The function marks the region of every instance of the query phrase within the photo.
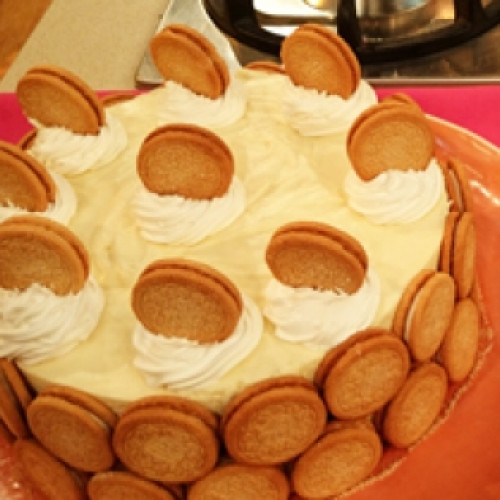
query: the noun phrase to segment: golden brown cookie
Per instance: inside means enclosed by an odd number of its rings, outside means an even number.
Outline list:
[[[116,91],[111,93],[104,95],[106,96],[101,97],[101,101],[104,107],[108,107],[123,103],[131,100],[135,98],[137,94],[135,91]]]
[[[384,438],[395,447],[407,448],[422,438],[439,416],[445,400],[448,386],[448,382],[445,370],[435,362],[429,362],[420,365],[411,372],[407,380],[399,392],[386,408],[383,420],[383,430]]]
[[[33,434],[47,450],[59,459],[75,469],[87,472],[98,472],[108,470],[113,465],[115,458],[111,445],[111,435],[117,420],[115,413],[103,403],[89,394],[70,387],[60,386],[49,386],[40,392],[28,407],[27,414],[28,423]]]
[[[320,383],[324,399],[329,410],[335,417],[342,419],[351,419],[363,417],[376,411],[385,405],[397,392],[406,378],[409,370],[410,363],[408,350],[404,343],[395,334],[388,330],[376,329],[358,333],[353,339],[349,339],[326,354],[323,361],[318,367],[319,372],[315,376],[315,381]]]
[[[150,46],[152,58],[158,70],[166,81],[174,81],[184,86],[197,94],[213,99],[217,98],[224,94],[229,84],[229,71],[225,62],[219,54],[213,44],[199,32],[185,25],[171,24],[153,37]]]
[[[435,145],[434,137],[425,116],[417,105],[403,105],[395,100],[389,100],[373,105],[361,114],[352,125],[348,134],[347,143],[347,152],[352,165],[358,176],[365,181],[369,181],[381,173],[391,169],[403,171],[413,170],[417,171],[426,169],[434,153]]]
[[[463,299],[471,294],[476,273],[476,235],[474,221],[474,217],[472,212],[450,212],[446,219],[440,257],[440,269],[444,272],[448,273],[455,279],[457,295],[459,299]]]
[[[234,173],[234,160],[231,151],[222,139],[213,132],[198,126],[187,124],[169,124],[153,131],[142,143],[137,158],[137,172],[144,185],[149,191],[161,195],[177,195],[193,199],[211,199],[226,194],[232,181]]]
[[[284,64],[286,72],[294,84],[307,88],[333,95],[338,95],[345,99],[352,95],[358,86],[361,78],[361,72],[358,60],[351,48],[344,40],[328,27],[307,22],[299,27],[283,41],[281,48],[281,58]]]
[[[132,291],[132,307],[138,319],[146,329],[153,333],[171,337],[185,338],[204,344],[222,341],[232,334],[240,318],[243,306],[240,292],[228,278],[213,268],[195,261],[179,259],[166,259],[153,262],[141,274]]]
[[[0,286],[6,289],[14,289],[23,290],[36,283],[50,289],[57,295],[66,295],[70,293],[76,293],[82,289],[89,275],[89,258],[84,246],[77,236],[65,226],[47,218],[30,215],[22,215],[9,218],[0,224]]]
[[[264,380],[247,387],[232,399],[225,409],[221,419],[222,436],[228,453],[236,461],[251,465],[273,465],[287,462],[300,454],[319,437],[326,423],[326,409],[314,386],[307,380],[298,376],[283,376]]]
[[[219,443],[216,433],[217,420],[207,409],[198,403],[181,398],[166,396],[145,398],[134,403],[121,415],[113,436],[113,446],[122,463],[130,470],[150,480],[171,483],[185,483],[194,481],[206,475],[216,464],[219,453]]]
[[[291,475],[293,490],[305,498],[331,498],[348,490],[370,476],[380,461],[383,449],[380,438],[374,428],[366,422],[361,423],[347,422],[334,422],[333,425],[328,425],[326,430],[319,440],[315,443],[294,463]]]
[[[32,145],[34,140],[35,140],[38,130],[35,128],[33,128],[20,138],[17,144],[18,147],[24,151],[28,150]]]
[[[272,61],[266,60],[258,61],[253,61],[245,65],[245,68],[248,69],[259,71],[272,74],[286,74],[286,72],[282,65]]]
[[[465,298],[457,303],[455,307],[452,319],[441,346],[438,355],[439,360],[446,370],[449,378],[453,382],[463,382],[473,369],[477,356],[479,344],[480,326],[480,316],[478,308],[473,300],[469,298]]]
[[[450,212],[472,212],[473,199],[465,164],[456,158],[451,157],[440,163],[441,168],[442,168],[447,194],[451,202],[450,207]]]
[[[31,212],[42,212],[46,210],[49,204],[55,202],[56,188],[53,180],[46,168],[20,148],[0,140],[0,206],[15,206]]]
[[[226,500],[235,500],[236,493],[238,500],[253,500],[257,499],[276,500],[288,500],[290,487],[286,475],[279,469],[275,467],[259,466],[253,466],[233,463],[219,466],[209,473],[203,478],[189,487],[187,500],[205,500],[209,499]]]
[[[24,413],[32,398],[29,387],[13,361],[3,358],[0,361],[0,419],[5,425],[7,429],[14,437],[21,438],[27,437],[29,433],[26,424]]]
[[[126,471],[108,471],[95,474],[89,481],[87,485],[87,489],[89,500],[176,500],[176,497],[165,488],[157,484],[142,478]]]
[[[41,446],[34,439],[23,439],[17,441],[14,445],[14,452],[22,471],[22,474],[33,488],[47,500],[83,500],[86,498],[83,483],[76,474],[53,456]]]
[[[291,287],[308,287],[320,290],[342,291],[349,294],[357,291],[363,283],[368,265],[368,259],[365,251],[361,244],[353,237],[342,231],[329,225],[317,222],[298,221],[286,224],[278,229],[273,235],[267,246],[266,255],[266,260],[270,270],[277,280]]]
[[[32,68],[19,80],[16,91],[18,99],[25,115],[37,121],[47,127],[63,127],[79,134],[97,134],[101,126],[105,125],[105,117],[104,108],[96,93],[82,80],[74,74],[62,68],[50,65],[41,65]]]
[[[403,293],[397,306],[392,327],[395,333],[405,340],[414,359],[420,362],[429,360],[438,350],[452,317],[455,299],[455,285],[453,280],[447,273],[430,270],[421,270],[410,282]]]

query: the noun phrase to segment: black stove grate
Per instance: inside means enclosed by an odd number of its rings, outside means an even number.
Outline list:
[[[454,18],[452,22],[442,27],[409,36],[375,40],[364,38],[356,11],[355,0],[339,0],[336,23],[338,33],[350,44],[362,64],[376,64],[400,61],[432,54],[457,46],[486,32],[500,23],[500,0],[492,0],[487,6],[483,6],[480,0],[454,0]],[[265,30],[260,25],[252,0],[218,0],[204,0],[206,10],[217,26],[225,33],[239,42],[260,51],[278,57],[283,37]]]

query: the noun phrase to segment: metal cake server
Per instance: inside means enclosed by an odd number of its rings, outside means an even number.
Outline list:
[[[240,68],[241,66],[237,59],[229,42],[225,37],[216,27],[206,12],[202,4],[202,0],[170,0],[169,4],[162,16],[156,32],[157,33],[169,24],[185,24],[197,30],[213,43],[219,53],[227,63],[230,70],[234,70]],[[151,57],[150,51],[148,47],[136,73],[136,79],[137,83],[145,85],[158,85],[163,82],[163,78],[157,70]]]

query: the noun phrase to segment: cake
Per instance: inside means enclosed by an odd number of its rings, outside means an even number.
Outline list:
[[[400,94],[376,104],[372,88],[361,80],[358,61],[339,37],[316,25],[304,25],[283,46],[284,69],[261,65],[231,75],[208,41],[188,27],[174,25],[158,35],[152,44],[153,56],[167,81],[163,86],[129,99],[110,100],[106,107],[93,97],[75,105],[100,109],[97,120],[73,131],[32,120],[38,130],[11,156],[35,158],[46,170],[64,178],[76,195],[77,205],[63,221],[89,254],[85,276],[104,297],[77,314],[65,306],[61,322],[98,313],[97,325],[63,351],[37,352],[36,342],[27,354],[0,329],[0,355],[14,360],[38,395],[27,407],[28,427],[17,436],[26,440],[30,433],[69,468],[94,474],[91,498],[106,498],[106,471],[126,467],[115,479],[147,488],[146,481],[187,486],[188,498],[203,498],[204,488],[225,492],[248,476],[259,485],[245,493],[255,499],[264,490],[267,498],[287,498],[290,489],[303,498],[325,498],[347,491],[380,470],[385,445],[405,449],[419,440],[437,420],[448,402],[450,383],[463,383],[473,370],[478,350],[480,321],[474,277],[475,239],[467,185],[457,181],[465,170],[455,159],[435,160],[433,138],[418,105]],[[106,459],[74,461],[59,446],[58,435],[67,421],[79,426],[89,439]],[[53,68],[36,68],[20,84],[18,92],[24,110],[32,111],[32,80],[74,86],[74,77]],[[10,256],[12,220],[27,218],[34,227],[48,215],[40,210],[18,218],[10,203],[3,203],[0,228],[0,249]],[[305,52],[320,65],[332,64],[338,78],[333,87],[318,87],[327,76],[302,69]],[[353,465],[336,479],[318,471],[322,463],[345,460],[342,442],[350,445]],[[422,419],[401,430],[401,413],[422,405]],[[2,283],[2,301],[18,300],[18,287]],[[329,111],[340,99],[350,111],[337,121]],[[55,432],[48,432],[43,410],[56,418]],[[93,421],[105,422],[97,432],[87,420],[91,407]],[[163,445],[173,450],[168,461],[162,462]],[[79,97],[90,92],[77,80]],[[457,317],[468,318],[462,334]],[[167,442],[171,428],[176,428],[175,442]],[[450,213],[450,198],[467,200],[456,204]],[[188,62],[180,72],[176,56]],[[176,488],[163,496],[178,499]],[[80,155],[93,158],[79,165]],[[422,395],[435,394],[428,403]]]

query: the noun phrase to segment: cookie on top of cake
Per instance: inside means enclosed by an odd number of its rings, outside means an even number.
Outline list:
[[[443,180],[443,175],[464,179],[464,168],[454,160],[442,166],[434,162],[435,144],[424,114],[415,103],[400,95],[379,104],[358,95],[374,95],[361,79],[358,62],[344,42],[323,27],[305,25],[289,37],[282,48],[284,66],[259,65],[231,75],[207,39],[187,27],[174,25],[154,37],[152,53],[167,83],[136,98],[114,101],[107,112],[126,130],[127,142],[118,154],[96,168],[66,171],[79,205],[62,238],[37,216],[22,232],[11,218],[0,225],[0,250],[6,254],[5,276],[15,277],[1,284],[0,301],[10,294],[18,298],[31,284],[77,298],[89,269],[105,295],[105,304],[91,308],[96,322],[76,344],[66,345],[69,324],[52,343],[65,351],[33,364],[26,364],[22,330],[19,350],[3,352],[14,360],[39,394],[23,404],[12,382],[0,385],[1,419],[19,440],[18,453],[25,467],[37,456],[55,476],[31,473],[30,480],[51,498],[50,477],[67,480],[75,497],[108,498],[129,488],[159,499],[202,498],[216,489],[220,498],[230,498],[236,484],[246,496],[285,500],[292,491],[296,498],[323,498],[343,493],[384,470],[385,447],[406,448],[417,443],[440,417],[453,384],[464,383],[473,372],[481,336],[475,279],[475,233],[467,184]],[[148,238],[137,212],[137,198],[143,190],[161,197],[177,197],[179,203],[203,208],[193,220],[171,208],[175,224],[153,222],[159,238]],[[304,97],[306,132],[291,116],[287,87]],[[212,209],[229,194],[236,178],[245,191],[244,203]],[[46,286],[52,276],[69,276],[73,269],[78,286],[62,292]],[[0,340],[11,350],[11,325],[26,323],[16,315],[0,322]],[[188,230],[199,221],[203,237],[194,241],[170,238],[171,233]],[[23,266],[25,253],[36,254],[43,275]],[[46,334],[35,326],[34,354],[44,351]],[[238,96],[237,113],[229,118],[225,111],[234,88]],[[337,121],[327,101],[349,119],[328,128],[307,121],[330,124]],[[55,91],[73,95],[58,70]],[[35,139],[23,141],[26,155],[36,155]],[[77,235],[88,258],[80,256],[69,234]],[[72,470],[80,471],[89,483],[71,483]],[[308,53],[309,72],[301,73],[300,57]],[[428,189],[410,190],[415,174]],[[50,107],[51,96],[41,92],[42,108]],[[46,72],[29,83],[46,86]],[[89,108],[79,89],[77,109]],[[68,313],[78,323],[88,313]],[[93,133],[70,132],[78,141]],[[406,419],[408,407],[420,418]],[[329,110],[324,116],[311,103]],[[354,101],[356,112],[345,114]]]

